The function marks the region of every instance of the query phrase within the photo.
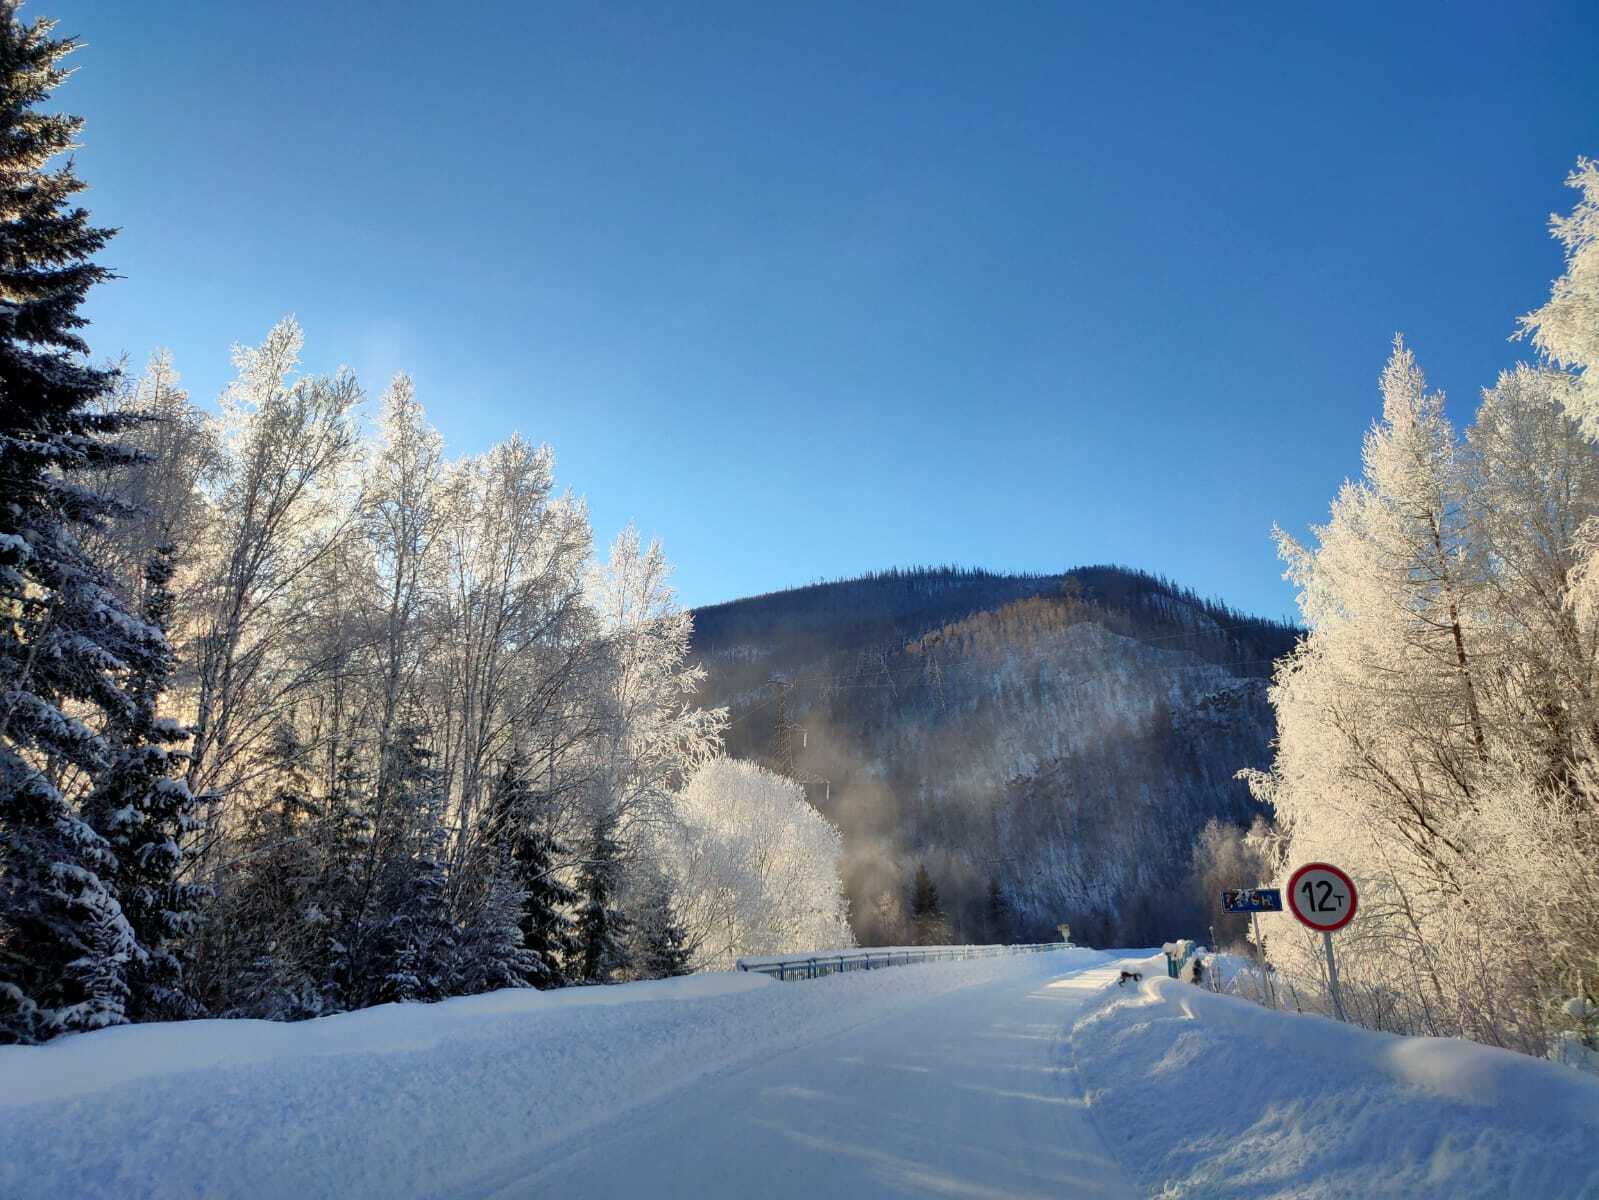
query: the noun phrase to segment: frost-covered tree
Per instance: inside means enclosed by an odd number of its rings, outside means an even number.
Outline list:
[[[249,781],[283,712],[311,692],[341,658],[346,647],[328,637],[325,602],[349,594],[349,582],[338,569],[339,553],[358,521],[351,474],[359,444],[353,416],[362,394],[353,376],[345,371],[331,377],[295,375],[304,335],[292,319],[278,323],[259,347],[235,347],[237,377],[223,397],[222,463],[203,550],[208,568],[197,589],[193,648],[195,733],[187,779],[197,794],[237,788]]]
[[[1581,158],[1566,182],[1582,196],[1569,215],[1551,217],[1551,231],[1564,247],[1567,268],[1554,285],[1549,302],[1521,319],[1520,335],[1527,336],[1549,361],[1571,373],[1575,384],[1566,401],[1570,412],[1590,438],[1599,439],[1599,333],[1599,311],[1594,302],[1599,293],[1599,160]]]
[[[1214,930],[1218,948],[1248,941],[1251,924],[1248,915],[1222,913],[1219,909],[1220,894],[1224,889],[1267,886],[1274,873],[1246,832],[1234,825],[1213,819],[1204,824],[1192,850],[1188,887],[1195,918],[1192,923],[1202,929],[1208,926]]]
[[[1338,818],[1383,826],[1411,851],[1409,860],[1433,890],[1457,890],[1462,852],[1458,821],[1471,805],[1471,777],[1486,748],[1481,705],[1481,669],[1473,658],[1477,631],[1468,624],[1480,595],[1467,545],[1469,530],[1464,474],[1458,461],[1456,436],[1437,395],[1429,394],[1411,353],[1398,341],[1382,377],[1383,418],[1366,437],[1364,479],[1344,485],[1312,551],[1279,532],[1279,543],[1311,634],[1286,663],[1273,692],[1280,716],[1293,709],[1318,713],[1316,722],[1284,721],[1277,774],[1293,783],[1279,798],[1279,811],[1290,824],[1324,817],[1323,798],[1336,802]],[[1314,812],[1295,812],[1292,796],[1315,796]]]
[[[1548,305],[1522,322],[1544,359],[1506,372],[1484,395],[1462,443],[1402,349],[1384,372],[1384,419],[1367,439],[1364,479],[1346,486],[1311,550],[1282,539],[1310,634],[1279,668],[1272,694],[1280,723],[1275,770],[1254,780],[1257,794],[1274,805],[1285,842],[1278,872],[1310,859],[1334,859],[1351,870],[1362,892],[1361,916],[1340,942],[1346,1001],[1358,1019],[1380,1027],[1468,1036],[1542,1053],[1557,1029],[1552,1014],[1576,982],[1591,988],[1599,927],[1593,864],[1599,860],[1599,689],[1599,608],[1590,597],[1599,514],[1599,459],[1591,391],[1598,295],[1599,174],[1585,161],[1571,180],[1584,198],[1554,229],[1567,248],[1567,267]],[[1321,967],[1314,938],[1286,936],[1272,954],[1291,979],[1314,991]]]
[[[621,840],[631,847],[641,827],[658,823],[668,814],[671,797],[697,765],[719,749],[726,711],[702,709],[693,701],[706,673],[691,660],[692,616],[678,608],[670,582],[671,568],[658,541],[643,544],[635,527],[628,525],[613,542],[603,570],[595,572],[589,586],[602,626],[606,652],[602,681],[605,720],[597,746],[599,803],[615,815]]]
[[[701,765],[675,799],[673,823],[661,833],[653,857],[670,878],[695,969],[726,969],[740,956],[848,946],[854,944],[839,875],[843,849],[840,831],[805,800],[802,786],[751,763],[718,758]]]
[[[0,1041],[27,1041],[123,1021],[127,994],[125,967],[139,956],[138,942],[107,882],[116,867],[115,852],[75,813],[68,793],[93,783],[110,764],[111,750],[93,726],[96,716],[124,720],[135,706],[122,685],[129,661],[162,653],[163,635],[132,613],[106,573],[81,548],[85,534],[122,510],[83,482],[89,474],[133,461],[134,454],[113,439],[136,419],[130,413],[104,409],[116,375],[84,364],[81,305],[89,289],[110,274],[92,260],[112,236],[71,201],[84,187],[69,163],[51,171],[48,162],[73,147],[81,119],[36,111],[69,73],[63,61],[78,43],[53,37],[50,21],[21,22],[16,2],[0,3],[0,496],[0,768]]]
[[[375,735],[379,745],[388,745],[408,699],[415,695],[428,633],[429,582],[428,562],[443,528],[444,515],[440,481],[443,459],[442,439],[428,424],[410,378],[398,374],[384,396],[378,443],[368,466],[363,493],[366,535],[373,551],[375,578],[380,591],[376,598],[379,684]],[[388,786],[386,765],[379,777],[379,789]]]
[[[192,586],[207,566],[202,557],[207,525],[212,515],[207,497],[215,484],[220,463],[215,422],[191,402],[168,351],[152,353],[143,373],[134,379],[122,378],[116,391],[102,402],[105,407],[132,411],[140,420],[118,439],[139,458],[93,474],[95,489],[122,506],[125,516],[90,532],[82,542],[92,558],[112,574],[122,589],[142,603],[147,565],[162,547],[170,547],[174,573],[170,635],[180,650],[178,666],[184,668],[185,639],[191,623]]]
[[[457,824],[474,835],[457,840],[451,867],[461,873],[478,849],[474,844],[498,763],[519,750],[525,754],[544,791],[559,804],[584,789],[593,770],[578,762],[598,728],[592,680],[598,659],[593,614],[583,595],[583,576],[591,549],[591,533],[583,504],[555,492],[553,453],[515,436],[484,454],[453,464],[443,482],[443,527],[430,557],[438,636],[425,666],[425,692],[440,720],[440,761],[450,780]]]
[[[1272,786],[1260,789],[1292,836],[1295,862],[1326,857],[1356,872],[1363,905],[1362,932],[1375,943],[1406,938],[1424,947],[1435,916],[1457,904],[1467,885],[1473,854],[1467,829],[1492,732],[1483,713],[1481,582],[1470,548],[1468,478],[1440,396],[1429,395],[1409,351],[1399,343],[1382,376],[1383,418],[1366,437],[1363,479],[1343,486],[1312,550],[1279,533],[1279,542],[1310,633],[1280,665],[1272,692],[1280,729]],[[1422,951],[1404,967],[1435,1008],[1443,1005],[1446,986],[1437,954]],[[1316,964],[1311,940],[1290,937],[1279,942],[1279,953],[1310,975]],[[1361,967],[1352,953],[1348,973],[1353,993]],[[1372,961],[1370,980],[1395,976]]]
[[[1584,714],[1596,713],[1593,668],[1599,626],[1573,586],[1583,572],[1585,527],[1599,511],[1599,457],[1565,406],[1574,384],[1566,373],[1521,364],[1485,392],[1468,436],[1466,460],[1471,470],[1471,551],[1481,583],[1481,639],[1496,669],[1483,675],[1485,702],[1497,727],[1498,751],[1517,760],[1516,773],[1542,787],[1565,787],[1582,758]]]

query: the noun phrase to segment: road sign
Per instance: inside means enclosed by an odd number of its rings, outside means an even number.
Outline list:
[[[1355,887],[1349,876],[1339,868],[1328,863],[1312,862],[1299,867],[1290,878],[1288,886],[1290,910],[1301,923],[1321,933],[1327,965],[1328,989],[1334,1012],[1339,1020],[1346,1020],[1342,1003],[1332,937],[1332,933],[1348,924],[1355,915],[1358,899]]]
[[[1245,913],[1250,914],[1256,952],[1259,956],[1262,984],[1270,1006],[1275,1009],[1275,997],[1265,962],[1265,944],[1259,933],[1258,914],[1262,912],[1281,912],[1284,908],[1280,889],[1266,888],[1245,889],[1224,889],[1222,893],[1222,906],[1228,913]]]
[[[1277,889],[1258,888],[1249,889],[1225,889],[1222,893],[1222,906],[1225,912],[1236,913],[1280,912],[1284,909],[1281,891]]]
[[[1287,890],[1290,910],[1299,921],[1317,931],[1329,933],[1347,925],[1354,917],[1358,900],[1355,887],[1349,876],[1339,868],[1327,863],[1313,862],[1301,866],[1290,878]]]

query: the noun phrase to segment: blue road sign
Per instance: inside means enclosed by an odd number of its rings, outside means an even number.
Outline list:
[[[1256,888],[1252,889],[1225,889],[1222,893],[1222,905],[1225,912],[1236,913],[1283,912],[1282,894],[1279,889]]]

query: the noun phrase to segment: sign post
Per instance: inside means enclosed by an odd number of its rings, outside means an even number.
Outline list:
[[[1255,888],[1251,889],[1225,889],[1222,893],[1222,908],[1228,913],[1249,913],[1256,947],[1260,955],[1262,982],[1270,1007],[1276,1009],[1274,990],[1266,965],[1263,945],[1258,924],[1258,913],[1263,912],[1281,912],[1283,908],[1282,895],[1279,889]]]
[[[1358,902],[1356,889],[1348,874],[1332,864],[1313,862],[1299,867],[1290,878],[1287,891],[1290,910],[1301,923],[1322,934],[1327,964],[1329,991],[1335,1014],[1340,1021],[1347,1020],[1342,1003],[1332,937],[1332,933],[1348,924],[1354,917]]]
[[[1257,913],[1251,912],[1251,918],[1252,930],[1257,951],[1260,955],[1262,979],[1267,996],[1268,1005],[1272,1010],[1276,1008],[1274,990],[1266,961],[1264,947],[1259,930]]]

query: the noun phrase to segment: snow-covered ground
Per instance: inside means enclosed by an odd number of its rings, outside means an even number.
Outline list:
[[[786,1196],[1517,1196],[1528,1200],[1599,1195],[1599,1081],[1544,1063],[1460,1042],[1395,1038],[1263,1008],[1158,977],[1118,990],[1118,967],[1163,968],[1090,950],[927,964],[788,983],[740,973],[553,993],[503,992],[429,1006],[391,1006],[300,1024],[205,1022],[112,1029],[35,1048],[0,1048],[0,1197],[27,1197]]]
[[[1263,1199],[1268,1197],[1519,1198],[1523,1200],[1599,1197],[1599,1078],[1543,1061],[1457,1039],[1399,1037],[1341,1024],[1324,1017],[1281,1012],[1165,978],[1164,960],[1156,956],[1142,966],[1145,983],[1112,992],[1070,1032],[1073,1059],[1097,1121],[1129,1172],[1156,1196]]]
[[[212,1021],[114,1028],[30,1048],[0,1048],[0,1197],[21,1198],[162,1197],[391,1197],[483,1194],[492,1187],[516,1188],[581,1145],[600,1145],[634,1127],[642,1110],[672,1112],[704,1081],[744,1067],[752,1080],[778,1073],[860,1028],[921,1028],[932,1008],[952,993],[1021,996],[1039,979],[1101,961],[1094,951],[1070,950],[964,962],[933,963],[782,984],[757,974],[711,974],[658,982],[555,992],[507,991],[427,1005],[392,1005],[296,1024]],[[731,1118],[708,1113],[712,1127]]]

